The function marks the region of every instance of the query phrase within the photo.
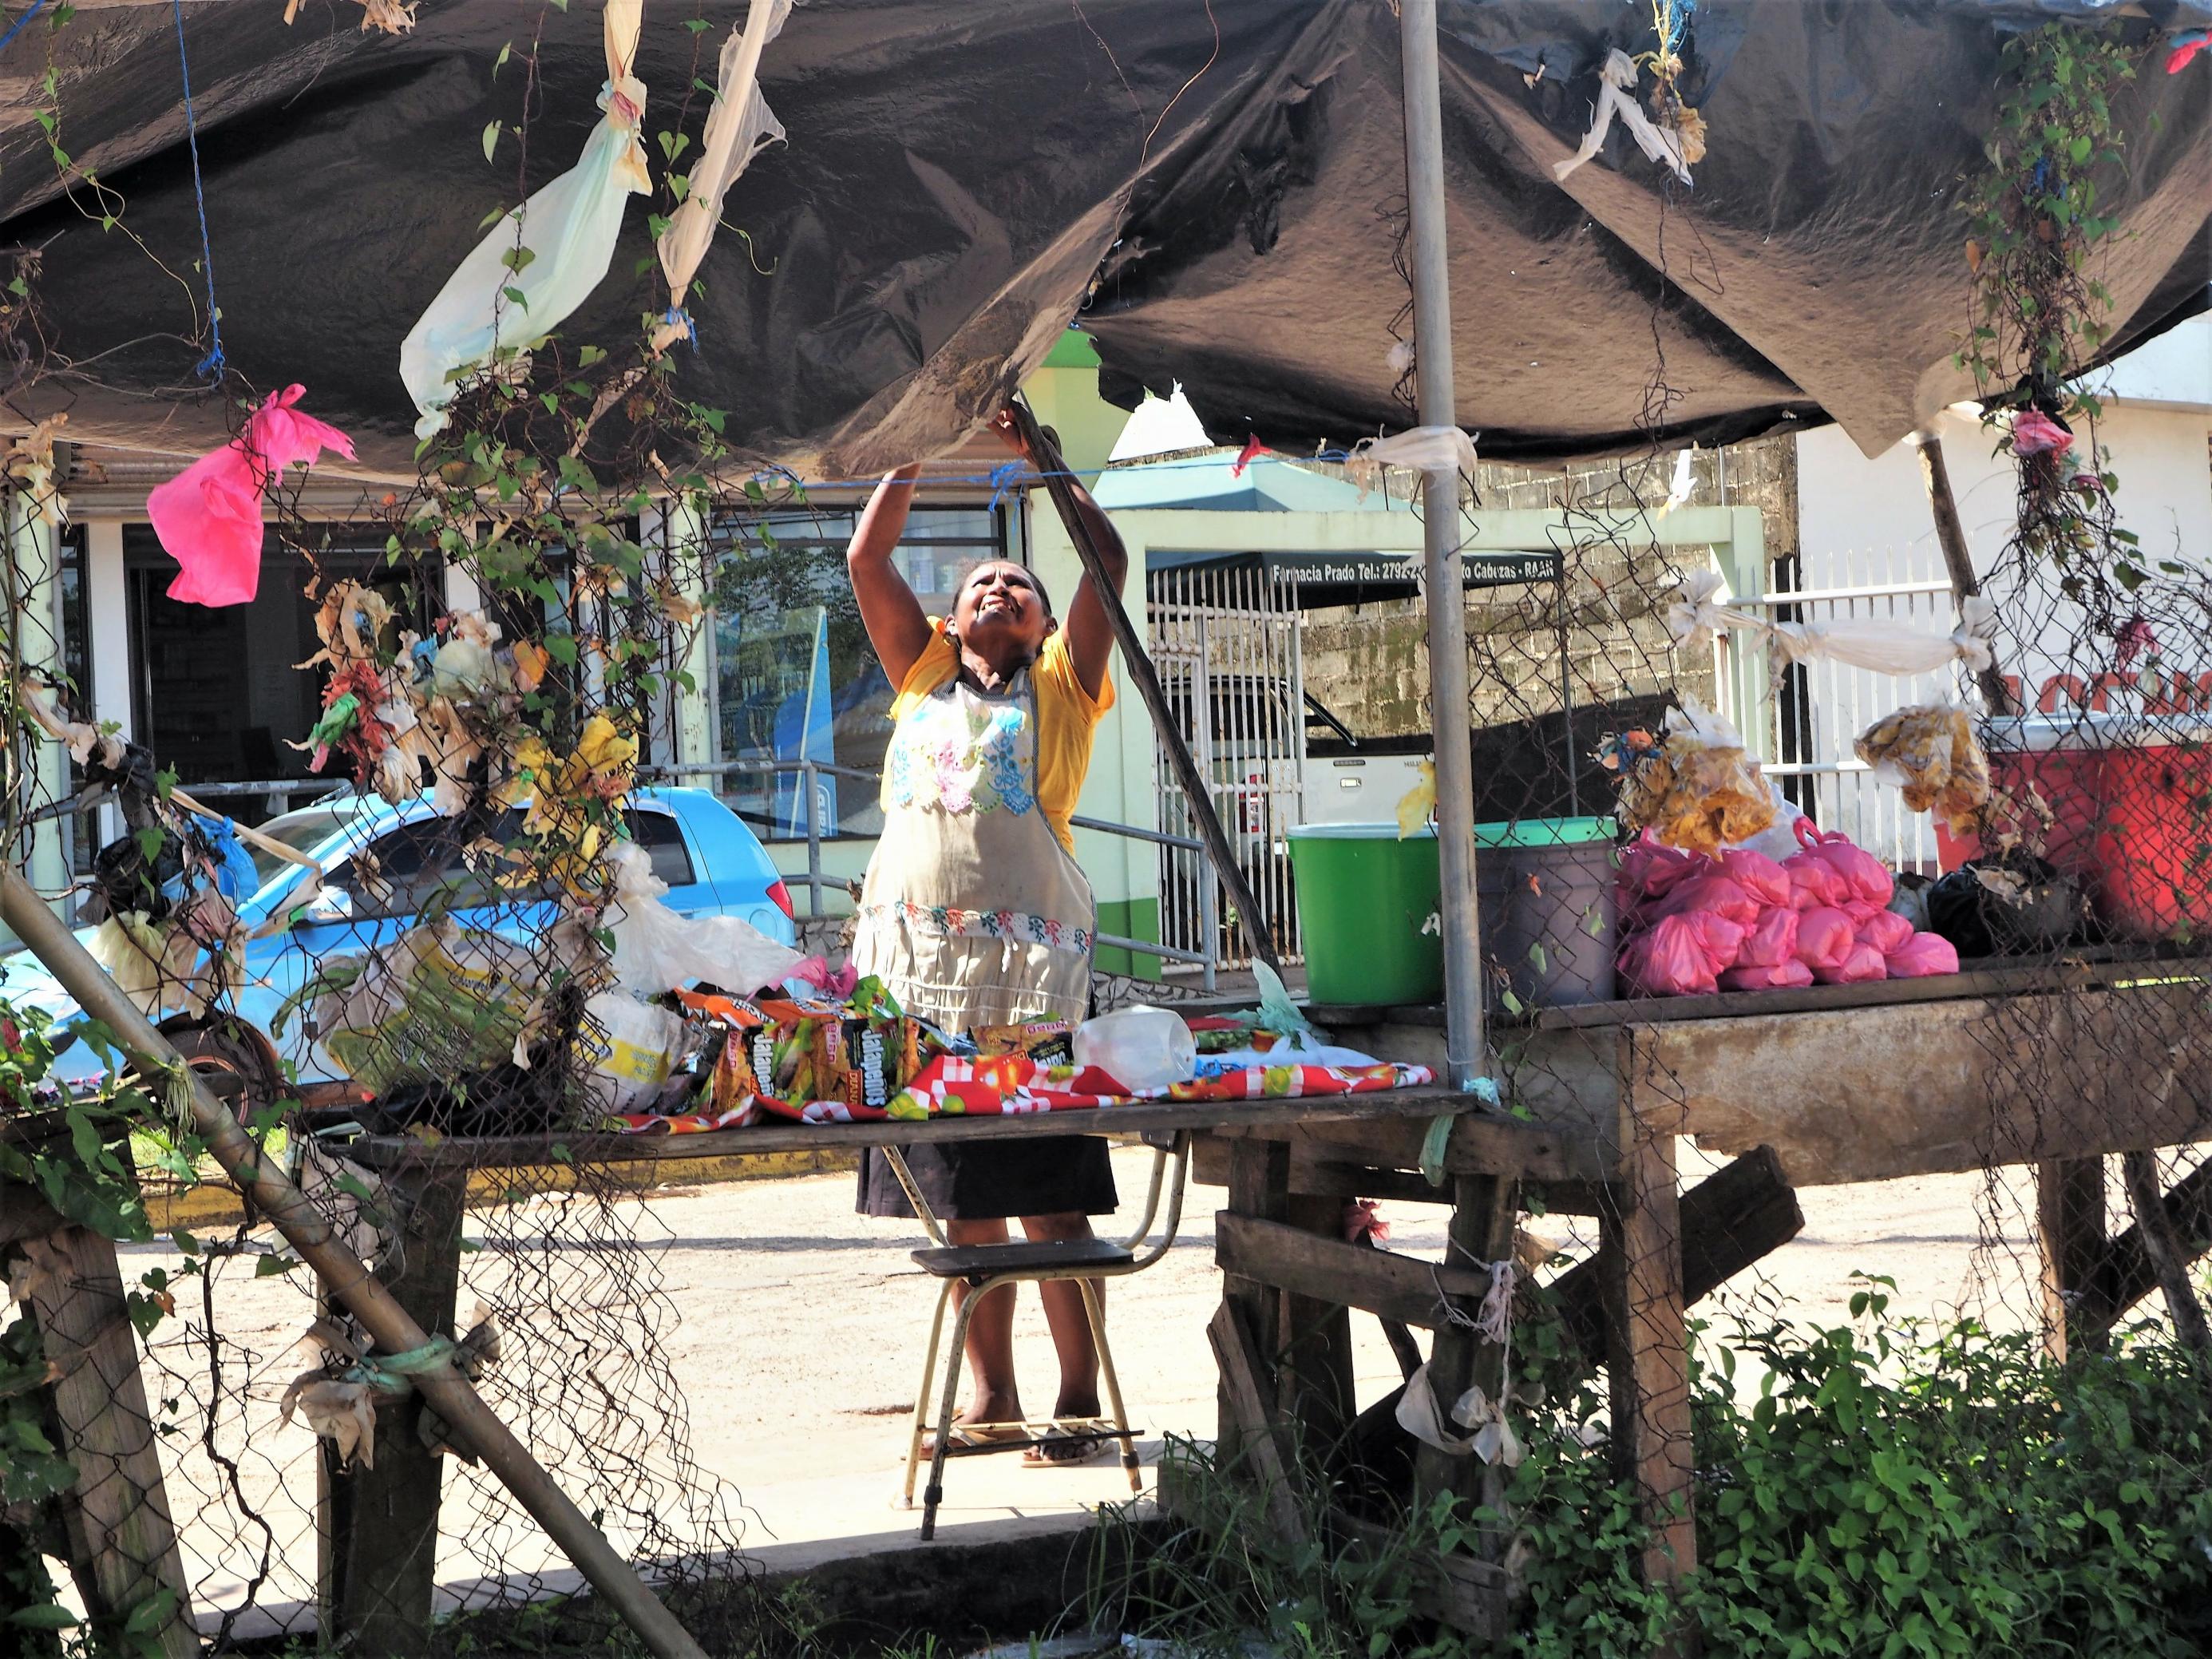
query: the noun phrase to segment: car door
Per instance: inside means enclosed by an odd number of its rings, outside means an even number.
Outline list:
[[[678,814],[667,805],[643,799],[629,808],[626,815],[631,837],[650,860],[652,873],[670,889],[662,902],[678,914],[687,916],[718,914],[724,907],[702,858],[690,842]]]

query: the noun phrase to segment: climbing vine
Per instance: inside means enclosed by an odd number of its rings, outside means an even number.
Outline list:
[[[1972,374],[1988,425],[2020,462],[2020,537],[2025,550],[2059,565],[2072,598],[2101,591],[2103,567],[2130,592],[2145,579],[2133,536],[2115,526],[2111,497],[2117,483],[2094,441],[2099,402],[2075,377],[2111,343],[2115,299],[2100,275],[2100,254],[2119,222],[2101,206],[2123,160],[2125,137],[2115,112],[2124,88],[2136,77],[2138,52],[2115,29],[2091,32],[2055,24],[2008,38],[1999,55],[2003,97],[1985,145],[1986,167],[1969,180],[1962,203],[1969,222],[1965,252],[1972,285],[1972,319],[1957,363]],[[2076,422],[2090,431],[2085,454],[2074,453]]]

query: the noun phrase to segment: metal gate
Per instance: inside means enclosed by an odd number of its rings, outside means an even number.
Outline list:
[[[1288,595],[1257,565],[1156,569],[1148,580],[1148,615],[1154,665],[1246,878],[1267,919],[1277,951],[1286,961],[1302,956],[1285,843],[1287,828],[1302,821],[1302,772],[1305,754],[1303,676],[1296,611]],[[1162,943],[1187,951],[1213,953],[1224,965],[1246,963],[1250,955],[1237,918],[1224,913],[1202,854],[1164,846],[1162,849],[1160,917]],[[1188,802],[1165,765],[1159,767],[1160,829],[1171,835],[1194,838],[1198,833]]]
[[[1955,669],[1907,678],[1880,674],[1824,659],[1790,666],[1776,676],[1765,705],[1747,720],[1728,709],[1758,754],[1766,774],[1825,829],[1838,830],[1896,869],[1936,872],[1936,851],[1930,817],[1906,811],[1899,789],[1876,782],[1854,752],[1855,739],[1875,721],[1900,708],[1960,697],[1964,691]],[[1913,550],[1888,549],[1833,554],[1814,573],[1784,569],[1790,586],[1759,596],[1737,596],[1731,603],[1784,622],[1878,617],[1920,632],[1945,635],[1956,626],[1955,606],[1948,579],[1933,556]],[[1723,641],[1723,651],[1761,650],[1747,635]],[[1717,683],[1725,689],[1741,683],[1724,664]]]

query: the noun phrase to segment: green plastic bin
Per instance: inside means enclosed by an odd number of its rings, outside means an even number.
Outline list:
[[[1437,839],[1433,827],[1401,841],[1395,823],[1306,825],[1291,828],[1287,837],[1300,915],[1311,1001],[1357,1006],[1436,1004],[1443,996],[1443,959]],[[1475,827],[1480,915],[1491,1002],[1510,989],[1523,1006],[1558,1006],[1609,999],[1613,994],[1613,819],[1588,817],[1483,823]]]
[[[1438,842],[1432,828],[1401,841],[1396,823],[1311,824],[1291,827],[1287,835],[1307,963],[1309,997],[1313,1002],[1371,1006],[1436,1004],[1443,996],[1442,939],[1429,928],[1440,902]]]

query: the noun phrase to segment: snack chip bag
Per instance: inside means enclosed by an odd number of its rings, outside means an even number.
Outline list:
[[[1900,787],[1906,808],[1916,812],[1940,810],[1954,836],[1972,833],[1992,791],[1989,763],[1966,709],[1948,703],[1905,708],[1878,720],[1855,741],[1857,757],[1873,769],[1875,780]]]
[[[732,1111],[755,1097],[797,1109],[814,1102],[839,1101],[850,1107],[882,1110],[945,1042],[924,1023],[904,1017],[877,980],[861,980],[848,1003],[801,997],[746,999],[689,992],[677,994],[685,1007],[712,1015],[729,1029],[713,1073],[712,1101],[716,1111]]]

